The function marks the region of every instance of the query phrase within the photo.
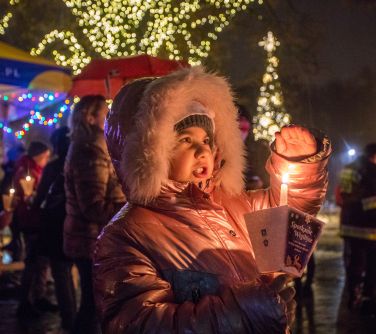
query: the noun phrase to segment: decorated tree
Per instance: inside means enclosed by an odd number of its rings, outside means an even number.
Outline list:
[[[11,10],[4,8],[0,7],[0,10],[2,14],[0,14],[0,35],[6,34],[5,33],[5,32],[9,25],[9,21],[10,21],[13,15]],[[14,6],[18,4],[19,2],[19,0],[10,0],[8,4],[8,7]]]
[[[198,64],[208,56],[212,43],[238,12],[246,10],[255,0],[191,0],[187,1],[175,0],[126,0],[122,1],[98,0],[62,0],[75,16],[83,34],[87,36],[95,52],[104,58],[108,58],[133,55],[140,53],[145,53],[151,55],[160,55],[173,59],[186,59],[192,64]],[[60,65],[72,67],[76,74],[91,60],[89,54],[72,31],[55,29],[44,36],[38,46],[32,50],[32,54],[37,55],[45,51],[48,45],[62,41],[68,48],[68,55],[55,49],[52,51],[55,61]],[[259,0],[258,4],[262,4],[262,0]]]
[[[290,123],[291,116],[285,111],[282,91],[277,70],[279,60],[274,54],[276,47],[280,45],[279,41],[275,37],[272,32],[269,31],[267,35],[263,40],[259,42],[259,46],[263,47],[267,54],[266,72],[264,74],[262,80],[262,85],[260,89],[260,94],[257,103],[257,114],[254,118],[254,126],[253,131],[255,140],[264,139],[268,141],[273,141],[275,132],[279,131],[281,127]]]

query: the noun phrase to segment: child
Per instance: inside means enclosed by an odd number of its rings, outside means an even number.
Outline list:
[[[103,231],[97,243],[94,264],[95,295],[104,333],[285,333],[294,316],[293,289],[285,287],[286,277],[282,275],[271,282],[265,282],[258,272],[244,220],[245,213],[278,205],[281,173],[291,164],[289,198],[289,205],[313,214],[318,211],[325,194],[327,181],[326,166],[330,148],[327,140],[317,146],[315,138],[305,129],[295,126],[285,128],[277,135],[267,167],[271,177],[271,189],[243,192],[244,150],[237,121],[237,113],[229,86],[224,79],[196,67],[181,70],[162,78],[139,80],[123,87],[115,99],[112,109],[107,118],[105,130],[109,151],[129,202]]]

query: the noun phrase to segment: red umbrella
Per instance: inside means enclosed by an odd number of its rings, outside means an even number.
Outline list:
[[[73,86],[69,94],[72,96],[77,96],[81,97],[88,94],[100,94],[112,100],[120,88],[127,82],[137,78],[155,76],[163,76],[180,68],[189,66],[187,62],[181,61],[163,59],[147,55],[138,55],[128,57],[108,59],[94,59],[84,68],[80,74],[73,79]]]

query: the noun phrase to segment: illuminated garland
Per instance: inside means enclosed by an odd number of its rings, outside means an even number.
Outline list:
[[[51,126],[56,124],[63,117],[65,113],[72,105],[71,99],[65,99],[65,100],[62,106],[58,107],[58,111],[51,117],[48,118],[42,115],[38,110],[39,108],[36,107],[29,112],[30,116],[27,122],[22,125],[22,129],[16,131],[2,122],[0,122],[0,129],[2,129],[4,133],[13,133],[17,139],[22,139],[34,124],[38,124],[46,126]],[[25,102],[28,100],[34,102],[38,102],[42,103],[46,101],[53,102],[59,95],[59,93],[47,93],[39,95],[34,95],[30,93],[25,93],[21,95],[16,97],[7,95],[0,95],[0,101],[9,101],[10,98],[19,102]]]
[[[291,120],[291,116],[285,111],[283,100],[283,96],[280,83],[278,79],[277,69],[279,60],[273,53],[280,44],[274,36],[272,32],[268,32],[267,37],[263,37],[263,41],[259,42],[259,46],[262,46],[267,53],[267,61],[266,72],[262,77],[263,84],[260,89],[260,94],[258,99],[257,114],[254,118],[254,127],[253,131],[255,140],[264,139],[270,141],[274,139],[275,132],[279,131],[281,127],[289,124]]]
[[[167,52],[170,59],[180,59],[184,56],[192,64],[199,64],[203,58],[207,57],[211,48],[212,41],[217,39],[217,35],[229,24],[229,20],[237,13],[246,9],[254,0],[152,0],[63,0],[67,6],[77,18],[79,24],[83,29],[83,33],[87,35],[95,51],[105,58],[134,55],[140,53],[144,53],[155,56],[159,54],[162,50]],[[66,57],[54,51],[55,60],[61,65],[65,64],[72,67],[76,75],[89,60],[82,47],[71,32],[60,32],[54,31],[44,37],[37,48],[32,50],[32,54],[41,54],[47,45],[55,41],[57,34],[64,44],[68,45],[72,56]],[[206,36],[200,40],[198,36],[207,30]],[[259,4],[263,4],[263,0],[258,0]]]
[[[0,20],[0,35],[2,35],[4,34],[6,29],[8,28],[9,24],[8,24],[13,15],[12,14],[11,12],[7,12]],[[13,6],[19,3],[20,0],[10,0],[9,5]]]
[[[61,31],[55,30],[44,36],[43,40],[39,43],[38,48],[33,48],[30,53],[35,56],[41,54],[45,49],[47,45],[56,42],[56,40],[61,40],[67,46],[71,56],[67,57],[56,50],[53,50],[53,54],[55,62],[59,65],[64,66],[68,66],[72,68],[75,74],[79,74],[82,68],[87,65],[91,61],[91,57],[86,54],[82,45],[78,43],[78,41],[72,32],[68,31]]]

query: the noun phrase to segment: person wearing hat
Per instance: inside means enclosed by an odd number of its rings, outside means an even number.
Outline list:
[[[38,141],[34,141],[30,143],[25,155],[21,157],[16,164],[13,182],[15,190],[16,204],[14,211],[14,219],[12,224],[16,224],[23,236],[25,244],[25,267],[22,274],[20,292],[19,296],[20,300],[17,310],[17,316],[22,317],[34,317],[39,316],[41,311],[57,311],[56,305],[51,304],[46,297],[47,279],[47,273],[48,265],[47,261],[39,256],[39,247],[38,236],[40,228],[39,210],[32,207],[32,202],[41,178],[43,170],[48,162],[50,155],[50,149],[45,143]],[[23,184],[28,178],[32,184],[32,188],[26,192]]]
[[[70,142],[68,126],[62,126],[54,131],[51,135],[50,141],[53,148],[54,158],[45,167],[33,202],[33,206],[40,211],[40,223],[41,227],[39,235],[40,254],[48,259],[50,265],[52,277],[54,281],[54,289],[61,318],[61,324],[62,332],[66,333],[70,333],[73,328],[76,312],[76,304],[75,291],[72,274],[72,268],[73,262],[63,253],[63,227],[66,214],[65,206],[66,200],[64,185],[64,165]]]
[[[245,168],[244,149],[231,90],[226,80],[214,74],[206,73],[200,66],[181,70],[164,77],[155,79],[142,79],[126,85],[119,92],[106,119],[105,134],[110,155],[127,197],[128,202],[104,229],[98,239],[94,259],[94,283],[96,302],[104,333],[286,333],[294,318],[294,289],[286,286],[286,276],[281,275],[274,279],[272,275],[265,277],[258,272],[251,243],[245,227],[244,213],[278,205],[282,174],[290,163],[294,168],[290,175],[289,204],[311,214],[317,213],[324,198],[327,184],[326,164],[331,150],[328,138],[316,139],[307,129],[297,126],[283,128],[276,138],[267,167],[271,177],[271,188],[244,192],[243,172]]]

